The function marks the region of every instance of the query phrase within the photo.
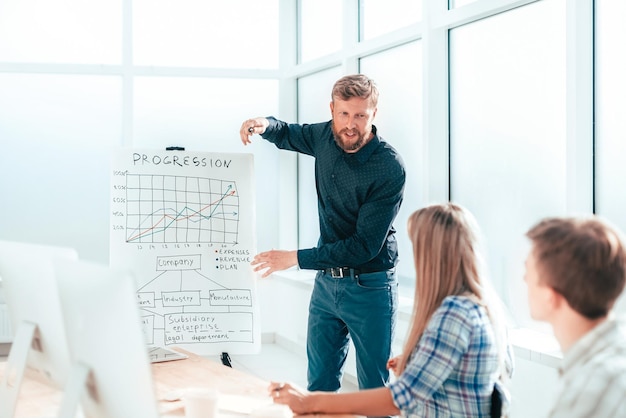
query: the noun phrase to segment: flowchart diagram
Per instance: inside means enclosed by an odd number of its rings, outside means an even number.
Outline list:
[[[210,344],[230,342],[253,343],[253,302],[251,288],[229,288],[202,273],[201,268],[202,254],[185,255],[156,257],[156,276],[137,290],[137,299],[141,309],[145,333],[151,345],[162,341],[165,345],[196,344]]]

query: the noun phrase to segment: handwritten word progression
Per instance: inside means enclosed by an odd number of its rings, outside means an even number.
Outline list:
[[[162,292],[161,295],[162,303],[164,307],[198,306],[202,305],[201,304],[200,290],[196,291],[184,291]]]
[[[152,154],[154,155],[149,155],[141,153],[133,153],[132,157],[134,166],[160,166],[185,167],[200,167],[223,168],[229,168],[232,163],[232,159],[225,159],[201,157],[190,155],[170,154],[164,155]]]
[[[252,306],[252,295],[250,289],[228,289],[224,290],[213,290],[209,291],[210,305],[213,306]]]
[[[187,255],[165,256],[161,256],[156,259],[157,265],[156,267],[157,271],[172,271],[193,270],[197,270],[201,268],[201,254],[195,254],[193,255]]]
[[[165,315],[165,345],[177,344],[200,343],[233,342],[252,342],[253,334],[253,320],[252,313],[246,312],[211,313],[207,312],[202,313],[198,312],[194,313],[177,313]]]

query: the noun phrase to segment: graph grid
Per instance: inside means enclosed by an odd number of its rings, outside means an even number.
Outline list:
[[[126,178],[126,242],[131,243],[238,243],[239,198],[235,181],[208,178],[166,175],[128,174]]]

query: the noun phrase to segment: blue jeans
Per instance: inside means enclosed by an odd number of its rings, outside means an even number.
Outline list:
[[[398,300],[398,288],[395,269],[387,271],[361,274],[342,278],[335,278],[322,272],[317,272],[309,308],[307,343],[308,369],[308,390],[335,391],[339,390],[350,339],[352,339],[356,351],[357,376],[360,389],[381,387],[389,383],[389,372],[386,367],[387,360],[391,357],[391,344],[394,333]]]

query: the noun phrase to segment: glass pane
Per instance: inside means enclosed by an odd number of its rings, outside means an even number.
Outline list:
[[[27,141],[36,151],[38,146],[54,146],[61,150],[84,149],[93,148],[108,149],[121,143],[121,78],[113,76],[59,75],[18,74],[0,73],[0,135],[3,145],[17,145],[21,142]]]
[[[361,0],[362,23],[363,25],[362,31],[364,40],[370,39],[416,23],[422,20],[422,0]]]
[[[1,0],[0,5],[0,61],[15,62],[109,64],[120,64],[122,57],[122,2],[70,0]]]
[[[595,49],[596,53],[595,72],[596,95],[595,100],[596,154],[596,207],[598,214],[606,218],[626,233],[626,193],[622,192],[626,189],[626,141],[624,140],[626,131],[626,121],[624,117],[626,106],[626,51],[623,46],[626,35],[626,27],[623,23],[626,18],[626,2],[616,2],[600,1],[596,3],[595,18]],[[626,313],[626,296],[622,296],[617,307],[622,313]]]
[[[260,68],[265,69],[278,67],[278,0],[233,0],[227,1],[179,0],[174,2],[169,0],[134,0],[133,7],[134,64],[143,65],[230,68]]]
[[[299,13],[301,26],[300,30],[301,40],[300,50],[301,62],[306,62],[337,51],[341,49],[343,44],[343,2],[335,0],[301,0],[301,12]]]
[[[259,250],[276,247],[279,225],[274,208],[266,202],[278,202],[278,151],[274,146],[256,135],[252,137],[252,144],[244,147],[239,136],[239,128],[245,119],[258,116],[276,115],[278,111],[278,80],[185,78],[169,77],[140,77],[135,80],[134,111],[134,134],[133,147],[139,148],[164,149],[168,146],[179,146],[203,152],[238,152],[253,153],[255,157],[255,167],[257,210],[257,233]]]
[[[342,75],[340,66],[298,79],[298,123],[315,123],[331,120],[330,106],[332,86]],[[311,248],[316,246],[320,233],[317,206],[317,200],[314,170],[314,159],[310,156],[298,154],[298,248]]]
[[[412,288],[414,284],[414,266],[412,260],[412,248],[407,232],[407,219],[413,211],[424,205],[422,198],[423,172],[423,151],[422,72],[422,41],[417,41],[360,59],[360,71],[372,78],[377,84],[380,94],[377,114],[374,123],[378,128],[380,136],[397,150],[405,162],[407,174],[404,199],[399,213],[394,224],[399,247],[399,257],[398,272],[400,284]],[[393,68],[393,73],[388,69]]]
[[[0,192],[4,212],[12,215],[0,217],[0,229],[3,239],[36,242],[80,248],[80,257],[108,263],[108,237],[110,161],[108,152],[121,143],[121,78],[100,76],[0,74],[0,136],[2,140]]]
[[[450,31],[450,74],[451,198],[469,208],[474,213],[486,236],[490,273],[498,290],[521,325],[540,327],[544,325],[534,324],[529,319],[523,275],[523,265],[527,250],[526,230],[542,217],[564,215],[566,211],[565,58],[565,1],[549,0],[518,8]],[[533,22],[533,30],[528,31],[528,22]]]

